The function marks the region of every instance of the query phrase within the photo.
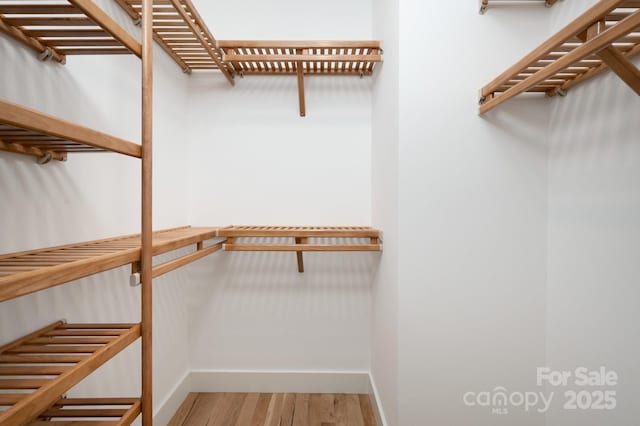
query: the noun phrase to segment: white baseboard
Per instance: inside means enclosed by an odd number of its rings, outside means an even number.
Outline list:
[[[191,372],[187,371],[178,382],[171,392],[160,405],[154,414],[154,425],[163,426],[167,425],[182,403],[191,391],[191,387],[189,381]]]
[[[332,393],[365,394],[371,395],[372,404],[376,418],[380,426],[386,426],[382,409],[373,380],[368,372],[302,371],[245,371],[191,370],[177,384],[170,396],[163,401],[154,416],[154,425],[165,426],[190,392],[249,392],[272,393]]]
[[[190,373],[190,381],[193,392],[250,392],[273,393],[368,393],[369,385],[368,372],[276,371],[229,371],[195,370]]]
[[[384,412],[383,408],[375,382],[373,376],[369,373],[369,394],[372,405],[373,412],[376,417],[376,421],[379,426],[388,426]]]

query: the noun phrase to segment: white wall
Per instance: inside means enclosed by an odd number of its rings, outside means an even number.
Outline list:
[[[542,425],[545,417],[515,409],[507,416],[493,415],[489,408],[464,406],[464,392],[490,391],[501,385],[512,391],[535,390],[535,368],[544,362],[546,207],[546,147],[549,101],[542,98],[519,98],[483,117],[477,114],[477,93],[480,88],[540,42],[541,34],[547,27],[547,10],[537,5],[494,9],[484,16],[478,15],[476,2],[439,2],[437,6],[425,1],[407,0],[400,2],[400,78],[399,217],[399,313],[399,425]]]
[[[140,227],[140,160],[113,154],[69,155],[68,162],[37,165],[34,158],[0,152],[0,249],[3,253],[138,232]],[[67,65],[39,62],[34,52],[0,34],[0,98],[37,109],[138,143],[140,138],[140,61],[133,56],[91,57],[69,57]],[[139,322],[139,290],[128,286],[128,268],[122,268],[53,289],[0,304],[0,342],[3,343],[64,317],[70,322]],[[157,49],[155,73],[155,102],[154,193],[155,229],[185,225],[188,219],[185,164],[187,160],[186,139],[180,130],[186,98],[186,77],[172,61]],[[186,272],[178,271],[156,280],[154,313],[155,325],[155,402],[160,403],[187,370],[187,355],[182,349],[187,343],[187,309],[184,290]],[[75,393],[87,395],[139,395],[139,347],[137,343],[81,384]],[[134,35],[140,32],[113,1],[101,1],[97,3]]]
[[[373,4],[373,18],[374,38],[383,41],[385,61],[375,74],[372,101],[372,222],[375,227],[383,230],[384,256],[382,256],[372,284],[371,347],[371,376],[381,415],[388,424],[394,425],[398,424],[398,285],[399,281],[398,260],[399,253],[398,238],[398,203],[399,95],[398,91],[399,83],[399,5],[397,1],[389,0],[375,0]]]
[[[371,221],[371,78],[306,77],[307,118],[299,117],[296,79],[290,76],[237,78],[233,89],[220,75],[194,75],[190,79],[189,104],[191,157],[190,161],[191,223],[212,225],[249,224],[282,225],[368,225]],[[191,368],[203,370],[234,370],[369,371],[369,324],[371,275],[379,256],[375,254],[305,254],[305,274],[297,273],[294,253],[224,253],[203,260],[189,271],[195,287],[190,308]],[[346,2],[333,0],[322,3],[288,0],[265,2],[256,0],[247,2],[197,1],[195,5],[218,39],[367,39],[371,37],[371,10],[369,0]]]
[[[618,373],[621,381],[617,387],[617,408],[613,411],[565,411],[560,404],[548,416],[548,426],[636,425],[640,412],[635,396],[640,382],[640,372],[637,361],[640,357],[640,349],[636,343],[640,330],[640,315],[637,308],[640,292],[638,285],[640,278],[639,250],[637,241],[640,230],[640,124],[640,98],[623,82],[612,73],[608,72],[572,89],[565,98],[554,99],[551,112],[551,131],[549,165],[547,340],[548,363],[553,369],[572,370],[578,367],[597,369],[603,366]],[[561,3],[553,11],[553,25],[557,29],[592,5],[594,1],[581,0]]]

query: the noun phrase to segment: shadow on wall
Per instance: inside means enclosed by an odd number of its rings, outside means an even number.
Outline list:
[[[210,96],[207,105],[220,119],[225,118],[240,123],[244,120],[258,119],[262,121],[284,119],[298,118],[298,89],[296,76],[235,76],[236,84],[232,88],[224,79],[212,78],[210,74],[194,73],[190,79],[191,96]],[[342,120],[348,119],[345,113],[358,114],[359,109],[369,110],[371,89],[373,82],[373,78],[316,76],[305,76],[305,94],[309,117],[318,116],[337,117]],[[361,107],[351,109],[347,106],[351,104]],[[338,102],[342,107],[334,108]],[[271,126],[278,123],[271,122]]]
[[[198,296],[189,302],[192,357],[191,366],[196,369],[299,370],[361,370],[368,364],[368,327],[370,311],[370,287],[379,259],[380,253],[304,253],[305,273],[297,273],[296,253],[250,252],[226,252],[207,258],[190,268],[191,281],[197,288],[190,293]],[[255,353],[260,353],[260,358],[256,360]]]

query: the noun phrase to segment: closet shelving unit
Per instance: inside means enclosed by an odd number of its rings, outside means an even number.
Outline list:
[[[356,251],[371,252],[381,251],[380,236],[380,231],[369,227],[323,227],[275,226],[231,226],[218,229],[217,235],[226,239],[223,244],[223,250],[228,251],[279,251],[296,252],[299,272],[304,273],[303,252],[352,252]],[[237,240],[249,238],[250,242]],[[256,243],[254,239],[260,239]],[[283,243],[283,239],[289,241]]]
[[[480,100],[480,113],[485,113],[506,101],[524,92],[543,93],[549,96],[564,96],[567,90],[580,83],[609,69],[613,71],[640,95],[640,70],[629,60],[640,53],[640,0],[601,0],[600,1],[517,63],[481,89]]]
[[[69,324],[59,321],[0,347],[0,424],[37,425],[52,423],[86,425],[130,425],[141,413],[143,426],[152,425],[152,279],[222,249],[229,251],[291,251],[297,253],[299,271],[304,272],[302,253],[306,251],[380,251],[379,231],[362,227],[271,227],[179,228],[152,233],[152,45],[154,40],[188,73],[197,70],[219,70],[233,86],[235,75],[296,75],[299,81],[301,114],[304,115],[303,75],[371,75],[382,54],[379,42],[354,42],[324,41],[304,42],[216,41],[189,0],[116,0],[142,27],[142,43],[138,42],[90,0],[31,1],[27,2],[0,0],[0,31],[37,52],[41,60],[52,60],[64,64],[68,55],[97,55],[134,54],[142,60],[142,139],[138,144],[0,99],[0,150],[37,157],[39,162],[66,161],[68,154],[110,152],[141,159],[142,195],[142,225],[140,234],[0,255],[0,303],[128,264],[132,265],[132,284],[141,284],[141,322],[134,324]],[[66,398],[64,393],[138,339],[142,339],[142,390],[140,398]],[[153,256],[194,245],[193,252],[154,267]],[[236,241],[248,237],[261,238],[260,243]],[[292,238],[293,244],[280,244],[282,238]],[[221,240],[205,247],[205,242],[214,238]]]
[[[233,86],[235,75],[297,75],[300,109],[300,116],[306,116],[306,109],[304,91],[304,75],[315,75],[348,76],[346,75],[367,76],[372,74],[376,63],[382,62],[382,50],[379,41],[269,41],[247,40],[217,40],[213,35],[190,0],[155,0],[154,5],[154,38],[159,44],[185,72],[190,73],[196,70],[219,70]],[[115,0],[135,21],[140,18],[141,0]]]
[[[64,414],[77,419],[79,424],[92,424],[91,419],[102,417],[116,419],[113,424],[130,424],[141,412],[143,425],[152,425],[152,277],[153,273],[152,208],[152,16],[144,12],[142,22],[142,43],[138,42],[90,0],[70,0],[64,2],[36,1],[24,2],[0,1],[0,30],[39,53],[42,60],[52,59],[63,64],[67,55],[87,54],[91,55],[134,54],[142,59],[142,131],[141,144],[136,144],[26,108],[4,101],[0,102],[0,148],[16,153],[37,156],[44,162],[54,159],[63,160],[72,152],[109,151],[141,158],[142,198],[142,228],[140,237],[60,247],[2,256],[1,291],[5,300],[115,267],[126,259],[132,259],[141,277],[141,320],[139,324],[54,324],[0,348],[0,380],[1,398],[0,424],[23,425],[48,421]],[[60,400],[68,390],[138,338],[142,338],[142,390],[140,399],[114,400]],[[70,406],[81,407],[83,402],[92,409],[68,411]],[[153,0],[144,0],[143,10],[151,10]],[[124,407],[115,411],[107,404],[113,402]],[[162,265],[169,271],[181,261]],[[180,238],[175,235],[173,247],[180,247]],[[173,245],[168,243],[160,251]],[[196,241],[199,249],[203,243]]]
[[[485,14],[491,3],[495,5],[504,4],[518,4],[516,3],[528,4],[537,3],[542,4],[546,7],[552,7],[559,0],[479,0],[480,6],[480,14]]]

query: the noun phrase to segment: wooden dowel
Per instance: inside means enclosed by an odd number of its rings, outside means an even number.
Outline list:
[[[306,108],[304,86],[304,78],[303,61],[297,61],[296,64],[297,79],[298,87],[299,102],[300,116],[305,118],[306,114]]]
[[[63,373],[69,370],[71,368],[68,366],[17,366],[5,367],[0,365],[0,376],[27,376],[50,375],[58,375]]]
[[[218,243],[211,246],[197,251],[179,258],[154,267],[153,270],[153,277],[155,278],[188,264],[215,252],[219,251],[222,247],[222,243]]]
[[[307,252],[329,252],[352,251],[361,251],[365,252],[376,251],[380,251],[380,245],[374,244],[308,244],[304,245],[288,244],[239,244],[224,244],[223,247],[225,251],[268,251]]]
[[[297,259],[298,270],[299,274],[304,272],[304,267],[303,252],[301,251],[297,251],[296,253]],[[296,244],[306,244],[308,243],[308,239],[303,237],[296,237],[295,240]]]
[[[142,353],[142,396],[141,400],[142,422],[143,426],[152,426],[153,418],[153,356],[152,331],[153,309],[153,269],[152,260],[153,256],[152,213],[153,208],[152,195],[153,119],[153,0],[142,0],[141,18],[142,22],[142,120],[142,177],[141,236],[141,319]]]
[[[65,355],[50,354],[48,355],[30,355],[26,356],[16,355],[0,355],[0,363],[32,364],[72,364],[80,362],[88,358],[88,355],[81,354]]]
[[[40,417],[53,418],[60,418],[62,417],[67,418],[88,417],[95,418],[108,417],[119,418],[125,414],[127,410],[120,408],[100,408],[84,409],[74,408],[70,409],[50,408],[42,413]]]

